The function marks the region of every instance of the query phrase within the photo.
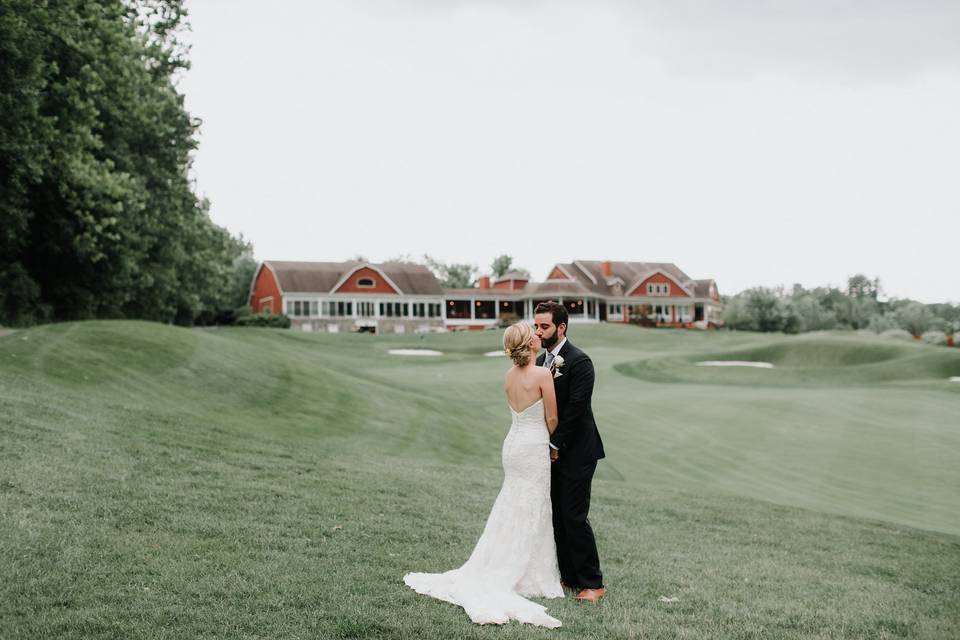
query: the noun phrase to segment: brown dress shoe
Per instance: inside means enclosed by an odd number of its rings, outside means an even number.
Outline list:
[[[593,603],[597,603],[600,599],[604,597],[606,593],[606,589],[603,587],[594,589],[590,588],[580,590],[576,596],[576,600],[581,601],[585,601]]]

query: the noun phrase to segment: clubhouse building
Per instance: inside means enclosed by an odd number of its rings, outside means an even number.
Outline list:
[[[597,261],[578,261],[556,264],[543,282],[532,282],[525,273],[511,272],[493,280],[488,276],[479,277],[479,287],[460,289],[443,288],[427,266],[405,262],[371,263],[355,262],[297,262],[265,261],[257,269],[250,288],[250,306],[255,313],[286,313],[291,319],[293,327],[306,331],[339,332],[343,331],[408,332],[493,328],[508,320],[533,319],[533,310],[540,301],[555,300],[567,306],[571,323],[638,322],[651,326],[706,328],[719,324],[720,298],[714,279],[693,280],[672,263]]]

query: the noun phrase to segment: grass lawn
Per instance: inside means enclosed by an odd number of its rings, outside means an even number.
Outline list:
[[[597,606],[544,600],[565,626],[553,631],[513,623],[504,627],[474,626],[460,609],[416,594],[401,583],[406,571],[440,571],[462,565],[479,535],[501,480],[499,448],[511,418],[501,390],[506,360],[482,355],[499,347],[500,332],[403,336],[323,335],[264,329],[189,330],[141,322],[89,322],[51,325],[0,336],[0,639],[12,638],[697,638],[960,638],[960,382],[960,350],[840,333],[799,336],[575,326],[570,338],[591,355],[598,369],[594,408],[609,457],[599,466],[591,513],[610,595]],[[773,369],[697,366],[702,360],[763,360]],[[442,357],[392,356],[393,348],[435,348]]]

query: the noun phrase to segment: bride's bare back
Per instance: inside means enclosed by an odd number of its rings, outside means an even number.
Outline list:
[[[544,412],[548,429],[551,435],[557,425],[558,419],[556,397],[552,377],[550,371],[543,367],[538,367],[532,361],[526,365],[522,366],[515,365],[507,372],[505,378],[505,390],[508,402],[513,410],[519,413],[528,408],[542,398],[544,406]]]

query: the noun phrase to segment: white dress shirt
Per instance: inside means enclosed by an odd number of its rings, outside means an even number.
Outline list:
[[[556,346],[548,352],[551,353],[556,357],[563,346],[567,340],[565,336]]]

